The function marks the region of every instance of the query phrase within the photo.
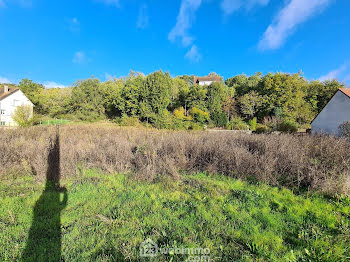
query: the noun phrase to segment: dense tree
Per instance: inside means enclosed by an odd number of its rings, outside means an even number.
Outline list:
[[[70,104],[70,112],[75,114],[78,119],[90,121],[101,119],[105,117],[104,99],[103,98],[102,90],[100,87],[100,81],[97,79],[87,79],[89,80],[78,81],[72,89],[71,99]]]
[[[147,113],[145,116],[141,114],[141,118],[145,118],[149,117],[149,113],[159,114],[160,112],[164,112],[167,108],[171,102],[171,100],[173,93],[173,87],[174,87],[172,79],[168,73],[164,73],[160,71],[147,75],[140,90],[140,102]]]
[[[18,86],[23,93],[30,99],[35,106],[35,111],[38,113],[43,113],[42,103],[41,102],[39,93],[44,89],[44,86],[41,84],[35,83],[31,80],[27,79],[23,79],[19,84]]]
[[[173,78],[167,73],[158,71],[146,76],[141,73],[131,71],[125,79],[113,79],[102,83],[97,79],[93,78],[77,82],[73,87],[61,89],[46,89],[41,85],[27,79],[22,80],[19,85],[21,89],[35,105],[35,112],[49,117],[64,117],[92,121],[105,118],[118,119],[118,123],[133,123],[146,122],[158,128],[199,128],[207,124],[211,126],[240,126],[236,122],[242,118],[246,121],[256,118],[260,123],[265,122],[271,129],[283,123],[288,126],[308,125],[313,118],[324,106],[339,88],[344,85],[335,80],[322,82],[306,80],[301,74],[270,73],[264,76],[260,73],[249,76],[243,74],[229,78],[224,82],[215,82],[208,86],[201,86],[193,83],[193,77],[186,75]],[[216,73],[210,74],[217,77]]]
[[[252,91],[247,94],[243,95],[240,99],[240,110],[243,116],[244,116],[249,119],[256,117],[258,111],[261,107],[263,105],[263,101],[264,101],[263,97],[259,95],[256,91]]]

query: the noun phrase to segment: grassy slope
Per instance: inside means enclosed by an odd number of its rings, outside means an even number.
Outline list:
[[[91,170],[82,175],[64,182],[68,191],[68,205],[61,211],[62,255],[65,261],[108,261],[139,260],[139,244],[148,237],[156,240],[159,246],[197,247],[210,248],[212,258],[219,257],[217,261],[303,261],[346,261],[350,256],[350,199],[337,200],[327,199],[320,196],[298,196],[286,189],[279,189],[262,185],[252,185],[225,177],[200,174],[192,176],[185,176],[179,182],[161,181],[155,183],[137,182],[124,175],[104,175]],[[28,176],[17,178],[1,178],[0,187],[0,261],[19,261],[25,248],[32,221],[33,207],[42,194],[43,185],[34,182],[33,178]],[[39,236],[41,243],[34,251],[41,254],[43,262],[48,251],[54,257],[52,243],[48,239],[49,225],[40,222],[39,227],[42,232]],[[157,261],[184,261],[184,256],[158,256]],[[41,214],[50,213],[56,206],[46,206],[44,201],[40,206]]]

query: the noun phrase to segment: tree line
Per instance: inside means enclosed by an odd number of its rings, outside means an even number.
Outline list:
[[[122,125],[135,125],[140,123],[158,128],[173,129],[201,129],[207,127],[223,127],[231,129],[247,129],[265,131],[282,129],[293,130],[298,127],[308,127],[311,121],[324,106],[338,89],[343,87],[343,84],[335,80],[323,81],[309,81],[303,77],[301,73],[292,74],[280,73],[269,73],[265,75],[259,73],[249,76],[243,74],[232,77],[220,82],[214,82],[208,86],[203,86],[193,83],[193,76],[184,75],[175,77],[171,77],[169,73],[159,71],[146,75],[132,71],[127,77],[109,80],[102,82],[95,78],[77,81],[72,87],[47,89],[42,85],[25,78],[19,83],[19,87],[35,105],[35,112],[38,119],[51,118],[61,118],[84,121],[96,121],[106,119],[111,119]]]

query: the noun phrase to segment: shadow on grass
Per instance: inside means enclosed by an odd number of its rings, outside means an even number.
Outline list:
[[[33,219],[25,249],[22,255],[22,261],[33,261],[38,262],[45,261],[61,261],[61,211],[67,206],[68,196],[66,188],[60,186],[60,151],[59,130],[57,126],[55,141],[50,141],[50,147],[48,157],[48,167],[46,175],[46,184],[45,189],[35,205],[33,211]],[[61,201],[61,195],[63,196]]]

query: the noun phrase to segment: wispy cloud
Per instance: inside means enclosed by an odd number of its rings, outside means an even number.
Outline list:
[[[120,6],[120,1],[118,0],[96,0],[94,1],[99,2],[107,5],[114,6],[119,8]]]
[[[182,0],[180,11],[178,15],[176,24],[169,34],[168,39],[173,42],[178,38],[180,38],[184,46],[188,46],[192,44],[194,39],[189,35],[187,31],[191,28],[192,24],[195,19],[195,14],[197,10],[200,6],[202,2],[202,0]]]
[[[9,4],[13,4],[17,5],[21,7],[26,7],[24,8],[31,7],[32,5],[32,0],[0,0],[0,7],[5,7]]]
[[[192,62],[198,63],[202,58],[202,56],[199,51],[196,45],[193,45],[189,51],[185,54],[185,58],[191,61]]]
[[[85,53],[83,51],[79,51],[75,53],[73,58],[72,61],[72,62],[77,64],[81,64],[88,61],[88,60]]]
[[[331,71],[325,75],[320,77],[319,80],[322,81],[331,80],[336,79],[342,81],[347,81],[350,79],[350,75],[349,75],[345,75],[348,73],[349,74],[348,69],[349,68],[347,63],[345,63],[338,68]]]
[[[137,28],[144,29],[147,27],[148,27],[149,23],[148,8],[146,4],[142,4],[139,9],[139,13],[137,23]]]
[[[80,20],[79,22],[78,18],[75,17],[73,18],[66,19],[66,24],[67,22],[68,28],[69,30],[74,33],[75,32],[79,32],[80,30]]]
[[[8,84],[12,83],[8,78],[0,76],[0,83],[8,83]]]
[[[256,6],[260,5],[261,6],[266,6],[269,2],[271,0],[222,0],[221,4],[221,8],[225,16],[229,15],[238,10],[242,8],[249,10]]]
[[[307,20],[314,15],[323,11],[332,0],[289,0],[288,4],[281,10],[275,18],[273,23],[269,25],[262,38],[258,45],[260,50],[276,49],[280,47],[284,44],[286,39],[293,33],[297,26],[303,23]]]
[[[47,88],[66,88],[66,86],[62,84],[57,83],[53,81],[47,81],[42,84]]]
[[[117,78],[116,76],[108,73],[105,73],[105,77],[106,81],[111,81]]]

